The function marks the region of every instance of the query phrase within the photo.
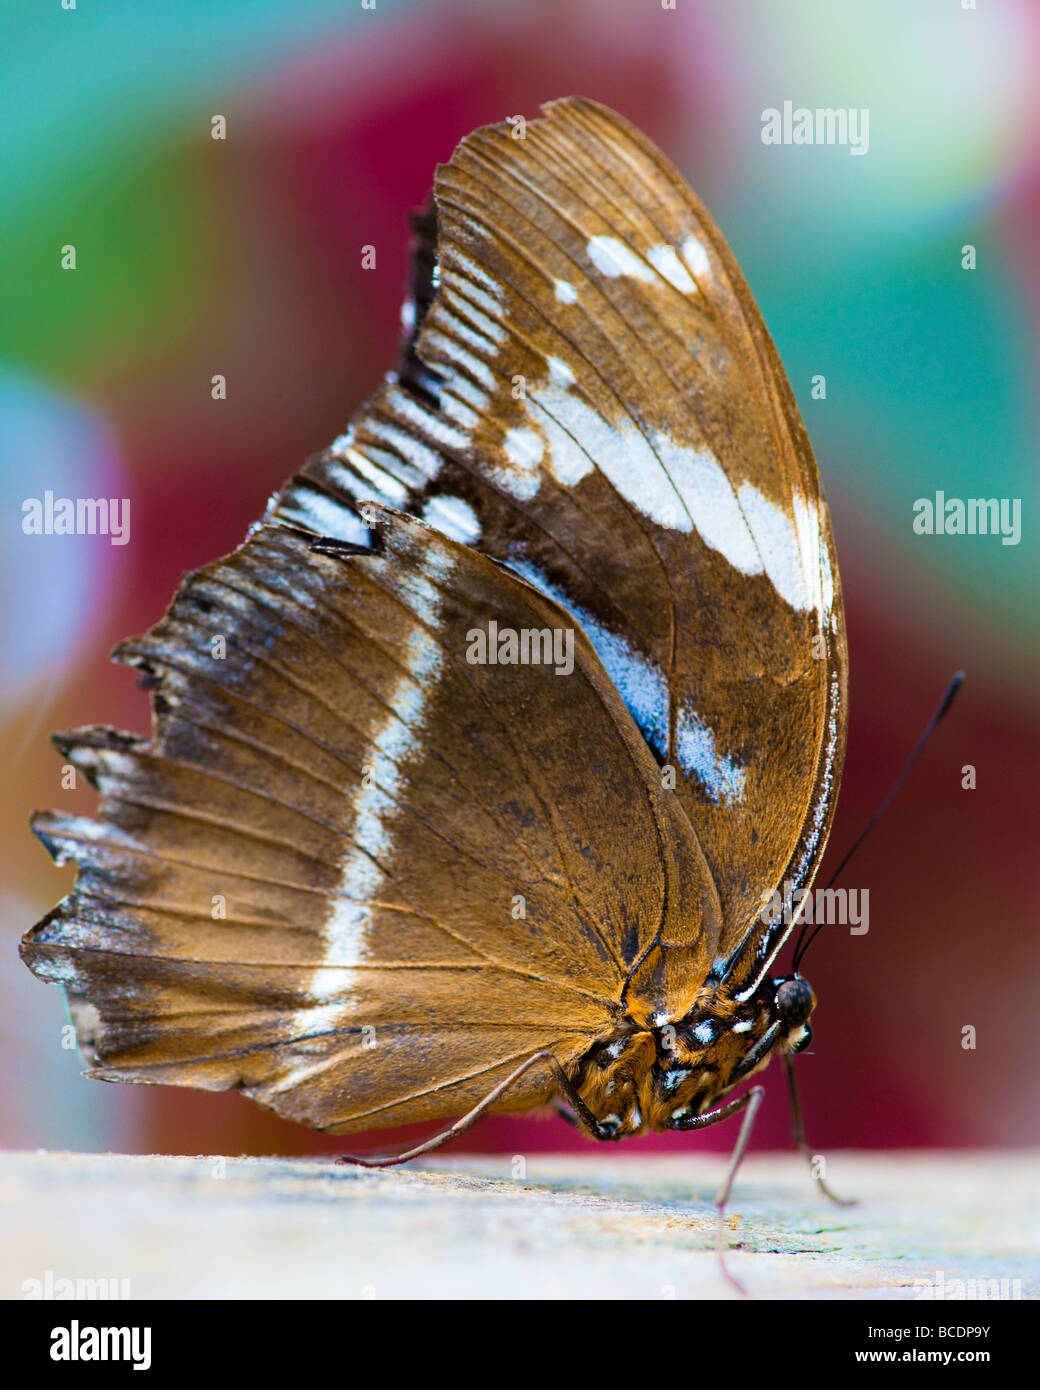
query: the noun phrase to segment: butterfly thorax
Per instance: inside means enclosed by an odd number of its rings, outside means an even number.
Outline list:
[[[741,1000],[722,986],[706,987],[692,1010],[683,1017],[648,1029],[626,1020],[609,1037],[596,1043],[579,1061],[574,1080],[578,1096],[600,1125],[600,1138],[617,1139],[638,1133],[690,1128],[697,1117],[714,1107],[733,1088],[766,1065],[777,1047],[786,1052],[801,1051],[812,1040],[808,1020],[817,1001],[806,981],[798,977],[767,977],[747,999]]]

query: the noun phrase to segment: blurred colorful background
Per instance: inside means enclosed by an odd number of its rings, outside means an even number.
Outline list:
[[[49,730],[96,722],[146,730],[149,706],[131,671],[107,664],[109,648],[158,619],[183,572],[235,547],[271,492],[307,456],[332,440],[395,357],[410,210],[424,200],[436,165],[471,128],[576,92],[615,106],[664,148],[712,211],[743,267],[785,363],[820,463],[841,556],[851,651],[851,722],[846,772],[825,876],[889,786],[955,668],[968,671],[960,702],[845,881],[870,893],[870,933],[824,932],[804,966],[819,996],[814,1046],[799,1062],[814,1147],[1026,1144],[1038,1140],[1037,583],[1036,481],[1040,287],[1040,25],[1035,4],[816,0],[677,0],[505,0],[347,5],[331,0],[114,0],[67,9],[15,0],[0,16],[0,526],[0,710],[3,766],[0,979],[0,1144],[130,1151],[312,1153],[344,1147],[229,1096],[86,1082],[68,1038],[62,992],[36,981],[17,959],[17,938],[72,885],[27,830],[33,808],[92,809],[90,792],[63,790]],[[131,542],[114,547],[103,537],[23,536],[22,501],[50,489],[57,495],[131,498]],[[935,494],[1022,499],[1022,540],[914,535],[913,501]],[[761,143],[763,110],[800,105],[870,109],[870,151]],[[556,1118],[488,1119],[455,1147],[511,1154],[586,1144]],[[785,1146],[790,1126],[781,1075],[771,1070],[755,1146]],[[727,1127],[627,1145],[730,1149],[736,1134]],[[395,1147],[427,1129],[374,1135],[353,1147]],[[378,270],[361,270],[361,245],[376,245]],[[227,377],[227,400],[210,398],[214,374]],[[60,268],[65,245],[76,246],[76,270]],[[227,139],[210,138],[216,114],[226,117]],[[810,395],[816,374],[826,376],[826,400]],[[976,767],[976,789],[961,787],[966,764]],[[966,245],[976,247],[976,269],[961,268]]]

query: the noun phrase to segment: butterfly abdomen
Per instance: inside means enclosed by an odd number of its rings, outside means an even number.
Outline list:
[[[659,1051],[653,1033],[643,1030],[631,1030],[631,1025],[622,1025],[613,1036],[594,1045],[579,1061],[574,1080],[579,1097],[601,1126],[603,1138],[619,1139],[648,1129],[653,1097],[654,1070]]]

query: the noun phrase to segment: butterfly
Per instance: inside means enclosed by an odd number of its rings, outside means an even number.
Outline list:
[[[39,813],[33,827],[55,859],[78,864],[76,888],[23,939],[22,955],[36,975],[64,986],[92,1077],[238,1091],[291,1120],[339,1134],[465,1115],[419,1154],[489,1110],[517,1112],[552,1103],[596,1139],[701,1128],[743,1111],[742,1150],[761,1088],[726,1099],[779,1053],[787,1061],[808,1043],[815,996],[803,976],[772,973],[792,921],[763,904],[810,886],[829,837],[846,735],[847,645],[834,538],[812,451],[781,362],[737,263],[710,216],[663,154],[619,115],[584,98],[550,103],[540,119],[477,129],[438,170],[432,202],[414,220],[413,277],[399,362],[334,443],[289,480],[237,551],[187,577],[160,623],[113,654],[142,672],[155,708],[151,739],[99,726],[54,736],[61,753],[101,792],[97,819]]]

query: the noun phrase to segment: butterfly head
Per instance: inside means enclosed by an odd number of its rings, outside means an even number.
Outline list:
[[[812,1032],[809,1019],[817,1001],[811,986],[802,976],[796,974],[776,983],[775,1006],[781,1028],[781,1038],[779,1044],[784,1052],[797,1053],[806,1049],[812,1041]]]

